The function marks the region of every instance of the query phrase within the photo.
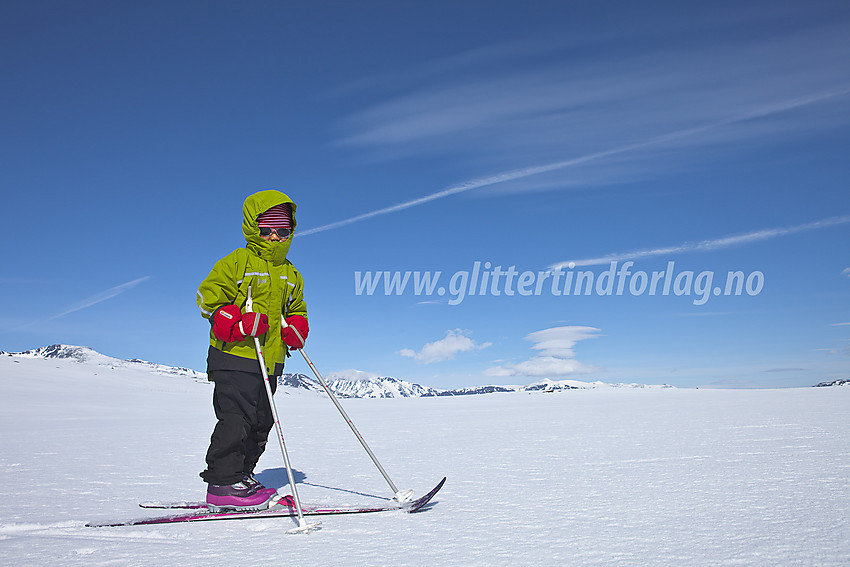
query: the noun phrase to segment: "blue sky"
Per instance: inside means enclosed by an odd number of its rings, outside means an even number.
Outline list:
[[[34,2],[5,5],[0,23],[2,231],[0,350],[17,351],[53,343],[80,344],[119,358],[135,357],[204,370],[208,326],[195,308],[195,290],[216,260],[241,244],[241,204],[248,194],[271,187],[285,191],[298,203],[299,232],[289,256],[303,274],[312,330],[307,352],[325,374],[381,374],[443,388],[494,383],[523,385],[543,378],[747,387],[803,386],[847,375],[850,358],[850,65],[850,9],[845,2],[715,2],[703,7],[677,2],[450,2],[408,3]],[[433,294],[356,293],[355,273],[441,272]],[[507,276],[461,300],[449,291],[449,277],[475,269],[532,275],[529,294],[506,294]],[[553,293],[554,269],[594,276],[590,295]],[[665,273],[672,262],[680,293],[631,293],[655,272]],[[722,294],[729,271],[750,277],[750,293]],[[631,260],[620,293],[605,294],[612,260],[619,271]],[[310,373],[298,357],[287,370]]]

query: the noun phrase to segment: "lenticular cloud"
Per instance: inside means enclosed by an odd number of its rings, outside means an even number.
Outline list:
[[[531,348],[541,352],[531,358],[519,363],[508,363],[487,369],[484,374],[491,376],[559,377],[577,374],[585,374],[597,371],[598,367],[577,361],[573,348],[578,341],[597,337],[600,329],[582,326],[561,326],[537,331],[527,335],[524,339],[535,343]]]
[[[459,329],[446,331],[446,336],[442,339],[425,344],[422,349],[418,353],[411,349],[403,349],[396,353],[402,356],[413,358],[417,362],[424,364],[428,364],[453,359],[457,353],[478,350],[491,346],[491,343],[487,343],[479,344],[468,336],[463,330]]]

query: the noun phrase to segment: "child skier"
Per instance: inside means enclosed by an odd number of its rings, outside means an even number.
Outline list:
[[[213,404],[217,420],[206,457],[207,469],[199,475],[208,483],[206,502],[210,509],[254,510],[268,508],[277,490],[265,487],[252,475],[274,423],[252,337],[258,337],[262,344],[268,374],[273,392],[282,371],[287,350],[304,346],[291,328],[281,326],[281,316],[306,339],[309,330],[301,275],[286,258],[296,224],[294,214],[297,207],[288,196],[279,191],[267,190],[250,196],[244,201],[242,229],[247,242],[246,247],[235,250],[217,262],[208,277],[199,285],[197,302],[202,314],[211,324],[207,369],[209,379],[215,382]],[[249,285],[253,302],[253,312],[246,312],[245,307]]]

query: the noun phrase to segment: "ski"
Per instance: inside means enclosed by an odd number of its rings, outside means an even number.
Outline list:
[[[151,501],[149,502],[145,502],[139,503],[139,507],[146,509],[179,509],[184,510],[203,509],[207,507],[206,503],[201,501],[189,501],[163,502]]]
[[[111,527],[207,521],[291,517],[297,517],[294,501],[291,496],[285,496],[269,509],[257,511],[245,511],[211,512],[204,503],[202,508],[194,508],[201,503],[185,502],[166,504],[147,503],[146,507],[150,508],[154,507],[176,509],[188,509],[193,511],[187,513],[115,522],[93,522],[86,524],[86,527]],[[359,514],[392,511],[417,512],[427,505],[442,487],[446,480],[445,476],[431,491],[419,498],[410,502],[375,506],[353,507],[330,507],[303,505],[302,509],[304,516],[310,516],[345,514]]]

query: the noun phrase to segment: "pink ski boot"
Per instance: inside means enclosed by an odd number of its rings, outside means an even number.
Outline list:
[[[207,506],[211,511],[216,512],[231,510],[263,510],[268,508],[272,500],[276,495],[276,491],[270,492],[270,488],[259,492],[242,481],[231,485],[221,485],[209,484],[206,499]]]

